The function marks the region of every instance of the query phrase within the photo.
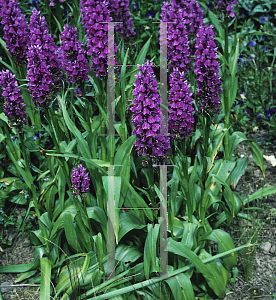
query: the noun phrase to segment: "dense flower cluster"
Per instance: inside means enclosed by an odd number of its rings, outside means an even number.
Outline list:
[[[2,96],[6,99],[6,101],[3,106],[3,110],[5,114],[13,125],[22,126],[23,122],[26,125],[27,116],[24,108],[26,104],[23,103],[23,99],[20,93],[20,89],[18,88],[18,84],[15,78],[15,75],[8,70],[0,72],[0,84],[3,90]]]
[[[84,24],[87,41],[87,55],[92,56],[92,62],[91,69],[97,72],[96,76],[98,77],[107,75],[107,71],[108,39],[108,26],[107,22],[112,22],[109,9],[109,1],[103,0],[104,1],[94,0],[80,0],[80,6],[82,18],[82,24]],[[115,45],[114,52],[118,49]],[[116,64],[115,58],[113,63]]]
[[[136,79],[134,83],[135,88],[133,91],[134,98],[133,103],[133,107],[129,110],[133,111],[132,122],[135,128],[131,134],[136,135],[137,139],[135,145],[138,155],[146,155],[152,158],[157,158],[158,162],[164,156],[169,154],[169,140],[168,135],[165,131],[164,121],[160,111],[159,105],[161,101],[158,91],[158,85],[152,67],[153,63],[146,63],[139,67],[139,74],[135,75]]]
[[[238,2],[237,0],[218,0],[215,5],[215,8],[221,11],[226,11],[226,16],[228,16],[228,15],[233,18],[235,17],[234,9]]]
[[[51,36],[48,32],[49,31],[46,25],[45,17],[40,15],[40,11],[34,10],[30,22],[30,43],[28,49],[27,56],[28,62],[27,80],[29,80],[29,90],[31,94],[33,102],[38,102],[39,104],[48,103],[51,97],[56,90],[56,86],[61,85],[61,75],[60,66],[61,64],[57,54],[58,50]]]
[[[29,40],[29,31],[25,17],[20,11],[19,4],[16,0],[0,0],[0,10],[1,8],[0,16],[2,19],[1,24],[3,24],[4,35],[3,37],[6,42],[6,46],[10,54],[14,59],[18,63],[25,62],[26,60],[27,45]]]
[[[89,177],[89,173],[85,173],[86,169],[81,165],[83,164],[79,164],[77,167],[73,168],[73,172],[71,176],[73,178],[71,179],[73,192],[74,195],[78,195],[82,193],[87,193],[89,190],[89,183],[90,179]]]
[[[174,68],[174,69],[170,76],[170,82],[169,107],[168,130],[170,134],[174,136],[176,133],[181,135],[185,134],[185,138],[189,137],[189,133],[193,130],[194,117],[193,115],[194,111],[193,104],[192,94],[189,88],[190,86],[187,81],[184,77],[184,73],[179,72],[178,68]]]
[[[173,22],[167,24],[167,36],[168,52],[167,58],[171,68],[178,66],[181,72],[187,73],[191,68],[190,63],[190,50],[188,38],[188,34],[186,26],[183,20],[183,9],[178,6],[173,6],[171,2],[164,2],[162,8],[161,18],[161,22]]]
[[[129,9],[129,0],[111,0],[110,3],[110,10],[111,16],[115,23],[116,22],[124,22],[122,23],[117,23],[115,29],[119,34],[124,35],[124,33],[127,39],[130,35],[134,36],[136,34],[132,27],[130,27],[134,24],[131,17]]]
[[[61,48],[62,54],[62,65],[63,69],[66,73],[67,77],[67,82],[71,82],[77,85],[77,88],[82,85],[83,85],[84,81],[90,80],[87,75],[89,70],[88,66],[88,62],[85,56],[85,52],[82,48],[83,44],[77,38],[78,33],[76,28],[71,28],[67,24],[64,26],[64,30],[61,34],[61,40],[62,44]],[[82,93],[80,89],[76,91],[77,95],[81,95]]]
[[[209,110],[219,109],[220,99],[220,94],[222,94],[221,85],[222,83],[220,79],[219,72],[219,67],[218,58],[216,53],[217,49],[215,42],[215,36],[212,29],[214,25],[208,26],[204,25],[200,27],[197,36],[196,44],[195,46],[196,50],[195,55],[194,72],[197,78],[197,94],[196,96],[198,100],[197,104],[199,108],[198,114],[203,110],[204,112],[208,106]]]

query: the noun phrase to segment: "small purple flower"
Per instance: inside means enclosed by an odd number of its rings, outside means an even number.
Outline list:
[[[147,14],[148,20],[152,20],[153,19],[155,15],[155,11],[153,10],[149,10]]]
[[[23,179],[20,180],[24,183],[25,183],[25,181],[22,175],[19,176]]]
[[[253,47],[257,46],[256,45],[256,42],[252,40],[248,43],[248,46]]]
[[[248,113],[244,108],[243,111],[245,114],[249,114]]]
[[[261,49],[267,52],[270,51],[264,46],[263,45]]]
[[[215,5],[218,10],[222,11],[231,12],[228,14],[227,12],[226,16],[228,16],[228,15],[233,18],[235,17],[235,15],[234,11],[235,7],[238,3],[238,1],[236,0],[218,0],[217,2],[216,0],[216,5]]]
[[[267,18],[263,16],[263,17],[260,18],[260,22],[264,23],[267,22]]]
[[[159,106],[161,100],[158,91],[158,85],[152,67],[153,63],[147,63],[137,67],[140,69],[138,75],[135,75],[136,79],[134,83],[135,88],[133,91],[134,98],[133,103],[133,107],[129,109],[133,112],[132,121],[134,128],[132,134],[136,136],[135,149],[138,155],[145,155],[159,159],[169,154],[169,148],[170,146],[169,139],[165,130],[164,121]]]
[[[34,136],[33,140],[35,141],[39,138],[40,134],[39,131],[36,135],[35,133]]]
[[[1,24],[5,25],[3,28],[4,34],[3,38],[6,42],[6,46],[10,54],[19,65],[26,62],[27,47],[29,40],[29,31],[28,27],[27,22],[19,7],[19,3],[15,0],[0,0],[0,10],[1,8],[0,16],[2,19]]]
[[[257,117],[257,119],[259,119],[263,118],[262,114],[259,114]]]
[[[78,195],[83,193],[87,193],[89,190],[89,184],[90,178],[88,177],[89,175],[89,173],[85,173],[86,169],[81,165],[83,164],[79,164],[78,166],[73,169],[73,174],[71,175],[72,179],[71,178],[73,193],[74,195]]]
[[[255,57],[254,56],[250,54],[247,59],[250,60],[251,60]]]
[[[266,111],[268,119],[270,120],[273,114],[274,115],[276,111],[276,110],[274,107],[272,110],[269,106],[269,109]]]
[[[8,118],[11,123],[15,123],[19,127],[27,123],[27,115],[24,109],[26,105],[23,101],[17,81],[15,79],[15,75],[8,70],[0,72],[0,86],[2,87],[3,91],[2,95],[6,100],[3,106],[3,110],[5,114]]]

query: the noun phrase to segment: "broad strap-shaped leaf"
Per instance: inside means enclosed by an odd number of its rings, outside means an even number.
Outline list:
[[[74,221],[74,215],[67,211],[65,211],[65,212],[63,215],[64,223],[64,227],[66,239],[69,245],[77,252],[84,252],[85,249],[81,246],[79,242],[78,237],[76,230],[76,225]]]
[[[276,192],[276,186],[267,186],[269,187],[265,187],[255,192],[246,199],[244,200],[243,205],[245,205],[254,200],[260,198],[275,194]]]
[[[115,253],[115,259],[126,264],[129,263],[131,263],[136,261],[144,254],[140,251],[142,250],[137,246],[127,245],[121,244],[116,248]]]
[[[159,224],[155,224],[153,228],[153,224],[149,224],[147,225],[148,233],[145,244],[144,251],[144,267],[145,275],[146,279],[149,279],[150,272],[151,268],[151,264],[153,266],[157,274],[158,268],[156,264],[156,248],[159,230]]]
[[[247,139],[244,133],[240,132],[235,132],[230,136],[229,141],[229,155],[232,155],[233,152],[237,144],[238,144],[243,141],[247,143],[251,150],[251,153],[255,162],[262,172],[264,179],[265,177],[265,167],[263,157],[263,151],[255,141]]]
[[[51,264],[50,260],[46,257],[42,257],[40,260],[41,276],[40,289],[40,293],[39,300],[50,300],[51,298],[51,288],[50,290],[51,284]]]
[[[225,292],[224,290],[224,294],[222,293],[221,288],[221,281],[220,274],[217,273],[210,270],[202,261],[199,257],[186,246],[183,243],[174,241],[170,236],[168,244],[168,251],[186,258],[192,263],[194,264],[197,269],[205,278],[208,284],[216,294],[220,297],[224,297]]]
[[[205,264],[206,266],[209,270],[211,272],[217,277],[218,281],[218,285],[217,285],[215,290],[214,291],[219,298],[224,298],[224,297],[226,293],[226,286],[228,282],[229,276],[229,271],[227,271],[221,263],[220,260],[216,260],[209,263]],[[202,260],[212,257],[212,256],[203,249],[201,249],[199,256]]]
[[[169,285],[175,300],[190,300],[195,298],[194,292],[193,289],[192,284],[189,277],[184,273],[180,273],[174,277],[170,278],[164,281]]]
[[[142,223],[140,219],[136,217],[136,215],[130,211],[122,211],[122,212],[119,217],[120,228],[119,233],[118,241],[120,241],[127,233],[133,229],[141,229],[147,226],[147,225]]]
[[[205,233],[203,237],[203,239],[210,240],[214,241],[218,243],[218,252],[221,253],[228,251],[235,248],[233,241],[230,235],[226,232],[220,229],[216,229],[209,232]],[[222,259],[227,270],[230,271],[233,267],[237,265],[237,253],[235,252],[234,254],[234,252],[227,256],[224,256]]]

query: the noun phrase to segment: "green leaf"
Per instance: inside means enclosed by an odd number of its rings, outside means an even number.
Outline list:
[[[236,165],[232,171],[231,170],[230,177],[230,183],[234,183],[234,189],[235,189],[240,179],[245,172],[247,168],[248,164],[248,158],[238,158],[236,161]]]
[[[183,233],[182,237],[181,242],[191,250],[193,248],[194,244],[194,242],[195,232],[198,226],[194,223],[183,223]]]
[[[141,229],[147,226],[148,225],[142,224],[142,223],[140,219],[135,216],[136,215],[130,212],[122,211],[122,212],[119,217],[120,222],[120,227],[119,231],[118,242],[129,232],[134,229]]]
[[[218,244],[218,252],[221,253],[228,251],[235,248],[233,241],[230,235],[226,232],[220,229],[216,229],[211,231],[204,234],[203,239],[207,240],[211,240],[217,242]],[[227,270],[229,271],[234,267],[237,265],[237,254],[235,251],[227,256],[224,256],[222,259]]]
[[[66,292],[65,293],[60,299],[60,300],[64,300],[69,298],[68,297],[72,292],[75,287],[80,283],[78,282],[82,282],[85,275],[88,269],[90,261],[90,255],[86,254],[78,254],[83,257],[81,257],[78,259],[71,263],[69,267],[67,266],[63,267],[63,268],[60,273],[58,283],[55,289],[59,292],[55,295],[55,298],[63,291],[67,288]]]
[[[228,282],[229,275],[229,271],[227,271],[221,263],[220,260],[216,260],[206,264],[206,266],[209,270],[213,274],[216,276],[217,280],[217,285],[213,290],[219,298],[224,298],[224,297],[226,293],[226,286]],[[200,252],[199,256],[202,260],[208,258],[213,257],[208,253],[203,248]]]
[[[36,248],[34,252],[34,259],[32,263],[26,264],[13,265],[3,266],[0,267],[0,273],[22,273],[34,270],[37,270],[40,264],[40,259],[43,255],[45,252],[45,248]]]
[[[37,274],[37,270],[32,270],[34,271],[30,271],[23,273],[17,277],[17,279],[13,282],[17,283],[21,282],[29,278],[35,274],[36,272]]]
[[[66,239],[68,243],[75,251],[80,252],[84,252],[84,250],[81,246],[78,240],[78,237],[75,229],[76,225],[74,222],[74,217],[70,212],[66,211],[65,212],[63,215],[64,223],[64,227]]]
[[[276,192],[276,186],[267,186],[269,187],[265,187],[257,191],[251,195],[246,199],[244,200],[243,204],[244,206],[250,202],[256,199],[257,199],[271,195],[275,194]]]
[[[208,10],[208,16],[210,19],[212,23],[218,32],[220,37],[223,39],[224,39],[224,35],[222,27],[219,23],[220,23],[219,20],[215,14],[210,10]]]
[[[223,290],[222,285],[222,278],[220,278],[220,274],[217,273],[215,269],[210,270],[210,268],[206,266],[198,256],[184,245],[181,242],[179,243],[175,241],[170,237],[169,239],[168,246],[168,251],[186,258],[194,264],[199,272],[204,276],[208,284],[216,294],[218,296],[222,299],[225,295],[225,290]]]
[[[165,280],[166,282],[169,286],[171,290],[175,300],[181,299],[182,300],[190,300],[195,298],[195,297],[193,289],[192,284],[189,277],[184,273],[181,273],[177,275],[176,276],[169,279]]]
[[[50,300],[51,298],[51,291],[50,287],[51,283],[51,264],[50,260],[46,257],[44,257],[40,259],[41,274],[40,293],[39,300]]]
[[[135,61],[135,64],[138,65],[142,65],[145,61],[146,55],[148,51],[150,44],[151,38],[151,36],[142,48],[137,57]],[[132,74],[130,79],[129,81],[129,85],[130,83],[131,87],[135,80],[134,74]],[[138,68],[139,67],[135,66],[134,65],[133,70],[137,75],[138,73]]]
[[[156,247],[158,236],[159,228],[159,224],[154,224],[156,225],[151,224],[147,224],[147,228],[148,232],[145,244],[144,251],[144,267],[145,275],[146,279],[149,279],[151,264],[155,269],[156,273],[158,272],[156,262]]]
[[[143,254],[142,252],[141,254],[141,249],[137,246],[127,245],[121,244],[116,248],[115,253],[115,259],[121,262],[126,263],[131,263],[137,261]]]

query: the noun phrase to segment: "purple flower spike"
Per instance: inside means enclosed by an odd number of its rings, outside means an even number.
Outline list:
[[[30,22],[30,43],[28,49],[27,56],[28,62],[27,80],[29,80],[29,88],[34,104],[36,101],[40,104],[49,102],[56,90],[56,86],[61,85],[60,61],[58,57],[58,49],[53,40],[46,25],[45,17],[40,15],[40,11],[34,10]]]
[[[164,2],[162,7],[161,20],[163,22],[170,22],[167,26],[168,53],[167,58],[171,68],[178,66],[181,71],[187,73],[191,69],[190,62],[190,50],[188,38],[188,34],[187,29],[182,17],[183,15],[183,10],[179,6],[173,6],[172,3]]]
[[[131,26],[134,24],[131,17],[129,7],[129,0],[111,0],[110,3],[110,11],[112,19],[116,22],[124,22],[122,23],[117,23],[115,29],[119,34],[120,35],[125,35],[126,38],[129,38],[130,35],[135,36],[133,35],[137,35]]]
[[[3,69],[0,73],[0,84],[3,90],[2,97],[3,95],[6,100],[3,106],[3,110],[5,114],[13,125],[22,126],[22,124],[26,124],[27,117],[26,112],[24,108],[26,104],[24,104],[22,96],[21,96],[17,81],[15,80],[15,76],[9,70],[3,71]]]
[[[0,0],[0,10],[1,8],[0,16],[2,19],[1,24],[5,25],[3,28],[4,34],[3,38],[6,42],[6,46],[10,54],[14,59],[17,63],[19,65],[26,62],[27,47],[29,40],[29,31],[25,17],[21,12],[19,7],[19,3],[15,0]]]
[[[87,41],[87,55],[92,56],[92,62],[91,69],[97,72],[96,75],[98,77],[107,75],[107,69],[108,39],[108,24],[105,22],[112,22],[109,9],[109,2],[105,0],[104,1],[94,0],[80,0],[80,6],[82,18],[81,24],[84,24]],[[118,50],[116,46],[114,48],[114,52]],[[116,60],[114,58],[114,64],[116,64]]]
[[[161,100],[158,91],[158,85],[152,67],[153,63],[147,63],[140,66],[138,66],[139,70],[139,74],[135,75],[136,79],[134,83],[135,88],[133,91],[134,98],[133,103],[133,107],[129,110],[133,111],[132,122],[135,128],[131,134],[136,135],[137,139],[135,143],[136,151],[139,155],[146,155],[155,158],[158,160],[169,154],[169,149],[170,145],[169,141],[168,134],[165,130],[164,117],[161,113],[159,106]]]
[[[219,67],[218,58],[216,53],[217,49],[215,42],[215,36],[212,29],[213,25],[210,26],[202,25],[198,33],[195,48],[197,49],[195,53],[195,61],[194,65],[195,67],[194,72],[197,78],[197,100],[202,103],[197,103],[199,109],[198,113],[206,110],[206,105],[212,111],[215,107],[218,111],[220,102],[220,94],[222,94],[222,90],[221,87],[222,83],[220,79],[219,72]]]
[[[62,44],[61,48],[62,64],[63,69],[66,73],[67,77],[67,82],[71,82],[76,84],[77,89],[76,93],[81,95],[82,94],[78,87],[79,85],[83,85],[85,81],[89,80],[87,75],[89,70],[88,66],[88,62],[85,56],[86,52],[82,48],[83,44],[77,39],[77,28],[70,28],[67,24],[64,26],[64,30],[61,34],[61,40]]]
[[[73,174],[71,175],[72,179],[71,178],[73,193],[73,195],[77,195],[76,196],[83,193],[87,193],[89,190],[89,183],[90,179],[89,177],[89,173],[85,173],[86,169],[81,165],[83,164],[79,164],[78,166],[73,169]]]
[[[193,129],[194,118],[193,114],[194,112],[193,103],[192,94],[188,87],[190,87],[184,77],[184,73],[179,72],[178,68],[175,68],[170,76],[170,81],[169,104],[169,108],[168,129],[169,133],[173,135],[178,134],[182,135],[185,134],[185,138],[189,138],[189,134]]]

